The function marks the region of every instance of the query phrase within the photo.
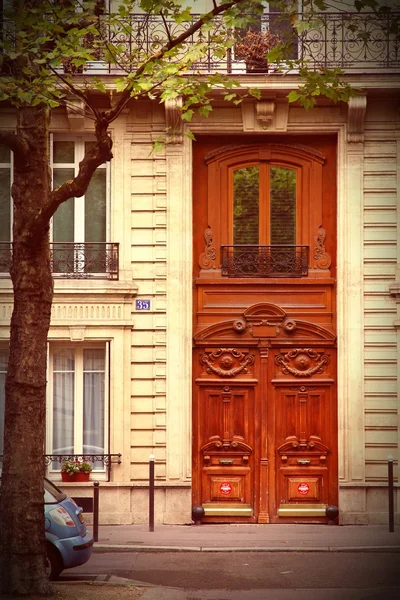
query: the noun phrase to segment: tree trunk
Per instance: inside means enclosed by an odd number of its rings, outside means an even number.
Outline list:
[[[49,227],[39,231],[34,227],[35,218],[48,202],[51,186],[49,159],[49,110],[41,106],[21,108],[18,112],[17,136],[24,142],[27,152],[15,155],[12,195],[14,204],[12,281],[14,290],[14,308],[11,321],[10,352],[6,389],[4,455],[0,503],[1,525],[0,535],[1,583],[3,592],[29,596],[33,594],[49,595],[52,590],[45,573],[45,531],[44,524],[43,489],[45,440],[47,340],[50,319],[53,288],[49,249]]]

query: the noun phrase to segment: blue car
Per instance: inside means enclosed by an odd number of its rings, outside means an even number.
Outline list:
[[[94,541],[92,535],[87,529],[83,515],[83,509],[79,506],[52,482],[45,478],[44,483],[44,500],[46,540],[46,549],[47,561],[46,568],[49,579],[55,580],[64,569],[75,567],[86,563],[90,558]]]

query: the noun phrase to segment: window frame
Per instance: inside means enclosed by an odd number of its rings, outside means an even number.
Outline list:
[[[95,141],[95,136],[90,134],[84,135],[60,134],[50,133],[50,162],[52,186],[54,186],[54,169],[73,169],[75,177],[79,170],[79,162],[83,159],[85,148],[85,143]],[[74,205],[74,238],[73,243],[85,243],[85,199],[86,193],[78,198],[75,198]],[[106,162],[95,169],[106,170],[106,188],[105,192],[106,214],[106,238],[104,242],[111,242],[111,196],[110,173],[110,163]],[[70,141],[74,143],[74,163],[54,163],[54,142]],[[53,218],[50,225],[50,238],[53,243]]]
[[[74,349],[74,441],[73,454],[84,455],[83,450],[83,394],[84,384],[83,355],[85,349],[101,349],[105,351],[104,396],[104,450],[102,454],[109,454],[110,442],[110,426],[109,422],[110,416],[110,342],[104,341],[89,341],[75,343],[55,340],[48,343],[48,368],[46,438],[46,454],[53,454],[54,394],[53,376],[54,372],[53,363],[54,351],[61,349]],[[94,470],[97,480],[107,480],[107,467],[104,463],[102,468]],[[58,478],[60,474],[60,468],[55,469],[50,462],[48,468],[49,478]],[[78,361],[75,359],[78,351]]]

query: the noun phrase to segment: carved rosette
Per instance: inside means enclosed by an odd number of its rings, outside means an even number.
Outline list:
[[[248,367],[254,363],[254,355],[252,355],[247,352],[243,352],[234,348],[221,348],[217,350],[200,355],[200,363],[206,367],[206,372],[210,374],[213,373],[221,377],[234,377],[241,373],[246,374],[248,371]]]
[[[324,269],[328,269],[331,264],[331,258],[329,254],[325,250],[325,244],[326,233],[325,229],[319,227],[316,237],[314,237],[315,244],[313,257],[317,261],[316,264],[317,268]]]
[[[282,366],[282,373],[288,375],[290,374],[296,377],[310,377],[315,374],[322,374],[324,365],[329,364],[329,356],[325,354],[316,352],[312,349],[309,349],[294,349],[286,353],[279,354],[275,359],[275,363],[279,366]]]
[[[213,233],[210,227],[205,230],[204,236],[205,242],[205,251],[200,255],[199,260],[199,265],[201,269],[206,269],[216,268],[215,262],[216,258],[216,249],[213,245]]]

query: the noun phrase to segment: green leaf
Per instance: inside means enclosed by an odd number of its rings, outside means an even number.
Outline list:
[[[193,133],[189,130],[185,130],[184,133],[185,136],[190,139],[194,141],[196,140],[196,139]]]
[[[288,101],[291,103],[296,101],[300,98],[300,94],[296,91],[292,90],[288,95]]]
[[[194,110],[190,109],[186,111],[181,115],[182,120],[189,121],[191,121],[192,118],[194,113]]]

